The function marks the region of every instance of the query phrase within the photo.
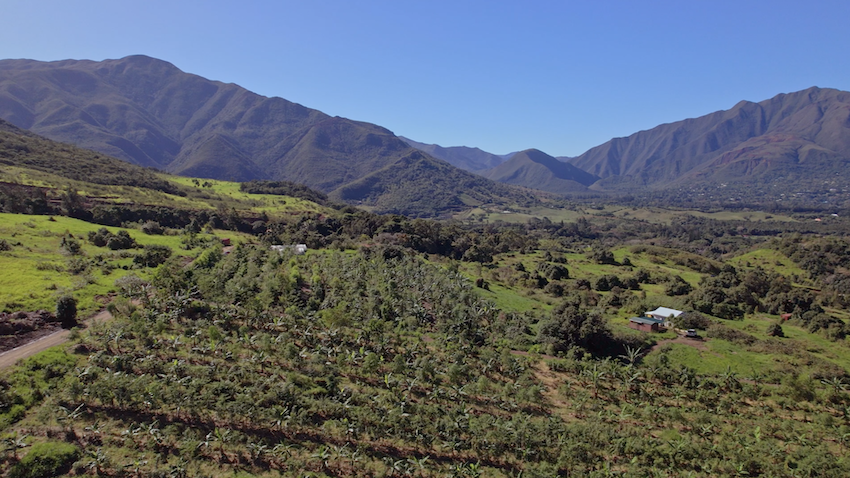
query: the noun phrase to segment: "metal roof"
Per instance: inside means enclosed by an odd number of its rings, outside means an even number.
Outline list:
[[[662,320],[648,317],[634,317],[629,319],[631,323],[632,322],[650,325],[654,324],[661,325],[663,321]]]
[[[647,311],[646,314],[649,315],[654,315],[664,317],[666,318],[672,316],[677,317],[684,312],[681,311],[664,307],[659,307],[652,311]]]

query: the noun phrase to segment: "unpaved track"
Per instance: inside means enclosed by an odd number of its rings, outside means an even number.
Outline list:
[[[52,334],[42,337],[24,345],[0,354],[0,370],[7,368],[16,364],[19,360],[24,359],[47,349],[67,342],[70,336],[70,330],[61,330]],[[102,310],[87,320],[85,323],[87,325],[95,321],[101,321],[110,319],[111,315],[108,311]]]

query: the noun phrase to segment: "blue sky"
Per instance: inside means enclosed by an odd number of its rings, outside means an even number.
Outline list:
[[[573,156],[615,137],[624,136],[661,124],[729,108],[742,99],[756,101],[814,86],[850,90],[850,1],[680,1],[414,1],[326,0],[276,1],[4,0],[0,58],[28,58],[40,60],[120,58],[132,54],[145,54],[171,62],[184,71],[221,81],[236,83],[262,95],[279,96],[331,114],[375,123],[418,141],[449,146],[474,146],[499,154],[534,147],[553,155]]]

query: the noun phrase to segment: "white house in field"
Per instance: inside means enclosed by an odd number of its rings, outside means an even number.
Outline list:
[[[295,255],[301,255],[305,253],[308,249],[306,244],[296,244],[294,245],[272,245],[271,249],[281,253],[288,249],[293,251]]]
[[[664,307],[658,307],[657,309],[650,311],[645,312],[645,316],[656,319],[663,320],[665,327],[673,327],[672,319],[680,315],[684,312],[682,311]]]

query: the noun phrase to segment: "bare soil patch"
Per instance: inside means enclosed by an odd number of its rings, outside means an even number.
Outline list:
[[[41,310],[34,312],[26,312],[0,313],[0,353],[11,350],[33,341],[62,330],[59,320],[51,312]]]
[[[660,341],[649,350],[654,351],[658,349],[662,346],[669,343],[681,344],[691,346],[701,351],[707,351],[708,349],[705,343],[710,339],[696,338],[691,338],[680,336],[674,339],[666,339]]]
[[[35,327],[25,332],[0,336],[0,369],[10,367],[22,359],[27,358],[46,349],[66,342],[70,336],[70,331],[62,329],[57,322],[46,322],[46,325]],[[113,316],[106,310],[102,310],[80,325],[87,326],[90,322],[108,320]],[[32,313],[17,313],[4,315],[16,315],[41,314],[43,311]],[[8,323],[15,325],[12,321]],[[19,331],[24,330],[20,327]]]

